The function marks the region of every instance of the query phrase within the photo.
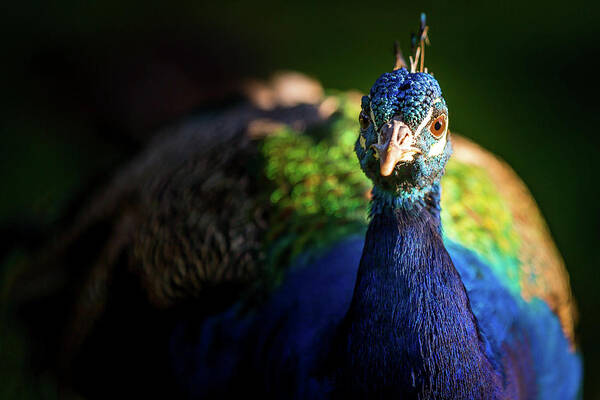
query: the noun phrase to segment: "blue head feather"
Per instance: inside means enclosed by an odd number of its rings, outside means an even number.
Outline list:
[[[370,103],[377,127],[381,126],[399,112],[403,115],[405,121],[412,129],[416,129],[426,115],[434,100],[442,97],[442,92],[438,83],[434,77],[427,73],[410,73],[404,68],[382,74],[375,82],[370,91]]]

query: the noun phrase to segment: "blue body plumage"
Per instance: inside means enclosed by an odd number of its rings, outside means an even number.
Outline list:
[[[354,339],[380,324],[389,323],[377,333],[390,341],[375,343],[358,341],[360,358],[383,363],[363,373],[367,383],[359,384],[353,377],[357,364],[347,364],[347,357],[354,357],[354,352],[339,358],[350,336],[339,336],[354,295],[358,268],[365,243],[361,237],[350,237],[334,246],[313,263],[292,268],[282,285],[272,295],[269,302],[251,314],[241,314],[238,306],[202,322],[199,334],[190,338],[187,334],[198,321],[181,322],[172,337],[171,350],[176,371],[182,385],[195,398],[250,393],[257,393],[269,398],[331,398],[337,394],[354,397],[397,389],[409,398],[455,399],[478,398],[543,399],[576,399],[582,374],[579,356],[570,350],[557,318],[543,301],[526,302],[514,298],[484,262],[470,250],[446,240],[445,245],[456,272],[447,271],[455,289],[465,302],[460,286],[464,284],[472,312],[479,327],[479,339],[472,330],[474,323],[468,310],[452,313],[443,312],[447,320],[446,332],[440,328],[434,342],[455,336],[463,338],[466,342],[447,342],[444,350],[436,347],[435,355],[442,353],[446,356],[433,360],[424,358],[413,364],[426,371],[448,363],[440,382],[462,376],[468,385],[455,392],[457,381],[435,388],[428,375],[419,375],[416,367],[394,363],[396,370],[384,362],[394,361],[393,355],[414,356],[419,336],[398,335],[390,318],[363,310],[368,315],[351,331]],[[404,319],[435,330],[438,322],[429,321],[415,309],[403,308]],[[491,376],[493,384],[480,387],[466,372],[474,369],[477,376]],[[440,276],[425,278],[430,282],[435,282],[446,299],[453,296]],[[420,248],[424,243],[417,243],[416,236],[401,239],[396,231],[395,240],[398,245],[413,244]],[[481,352],[466,366],[462,347]],[[388,258],[399,254],[414,255],[414,249],[399,248],[387,253]],[[395,231],[393,220],[388,216],[376,223]],[[382,290],[396,284],[396,280],[385,280],[376,285]],[[378,304],[378,309],[394,308],[402,303]],[[400,347],[389,355],[387,346],[401,344],[409,349]],[[438,390],[435,395],[418,397],[419,390],[432,392]],[[393,381],[378,386],[392,372]],[[485,396],[468,395],[484,390]],[[418,286],[416,276],[412,286]],[[428,385],[418,388],[417,383]]]

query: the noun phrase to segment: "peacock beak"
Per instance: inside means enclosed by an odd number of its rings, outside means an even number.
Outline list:
[[[395,117],[380,128],[378,139],[378,143],[371,146],[375,151],[380,162],[380,172],[382,176],[390,176],[398,162],[408,162],[413,161],[415,155],[421,153],[420,149],[413,146],[415,141],[413,133],[408,126],[397,117]]]

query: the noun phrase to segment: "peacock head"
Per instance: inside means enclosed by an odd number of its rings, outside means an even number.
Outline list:
[[[378,78],[372,87],[369,95],[362,98],[362,109],[359,116],[360,132],[355,148],[362,169],[378,189],[394,195],[410,195],[422,193],[440,181],[451,152],[451,145],[448,130],[448,109],[437,80],[427,72],[410,72],[405,68],[399,68],[389,73],[385,73]]]

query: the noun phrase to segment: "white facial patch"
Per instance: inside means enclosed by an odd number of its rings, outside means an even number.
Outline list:
[[[372,104],[370,102],[369,104],[370,114],[372,122],[377,133],[378,129],[377,125],[375,121],[375,116],[373,112]]]
[[[449,123],[448,119],[446,119],[446,127],[444,132],[440,139],[439,139],[432,145],[428,154],[428,158],[429,157],[437,156],[443,153],[447,140],[447,134]]]
[[[417,128],[415,131],[415,136],[417,136],[421,134],[421,132],[424,128],[424,127],[428,126],[429,122],[430,122],[433,110],[433,107],[431,107],[428,112],[426,116],[421,123]]]

